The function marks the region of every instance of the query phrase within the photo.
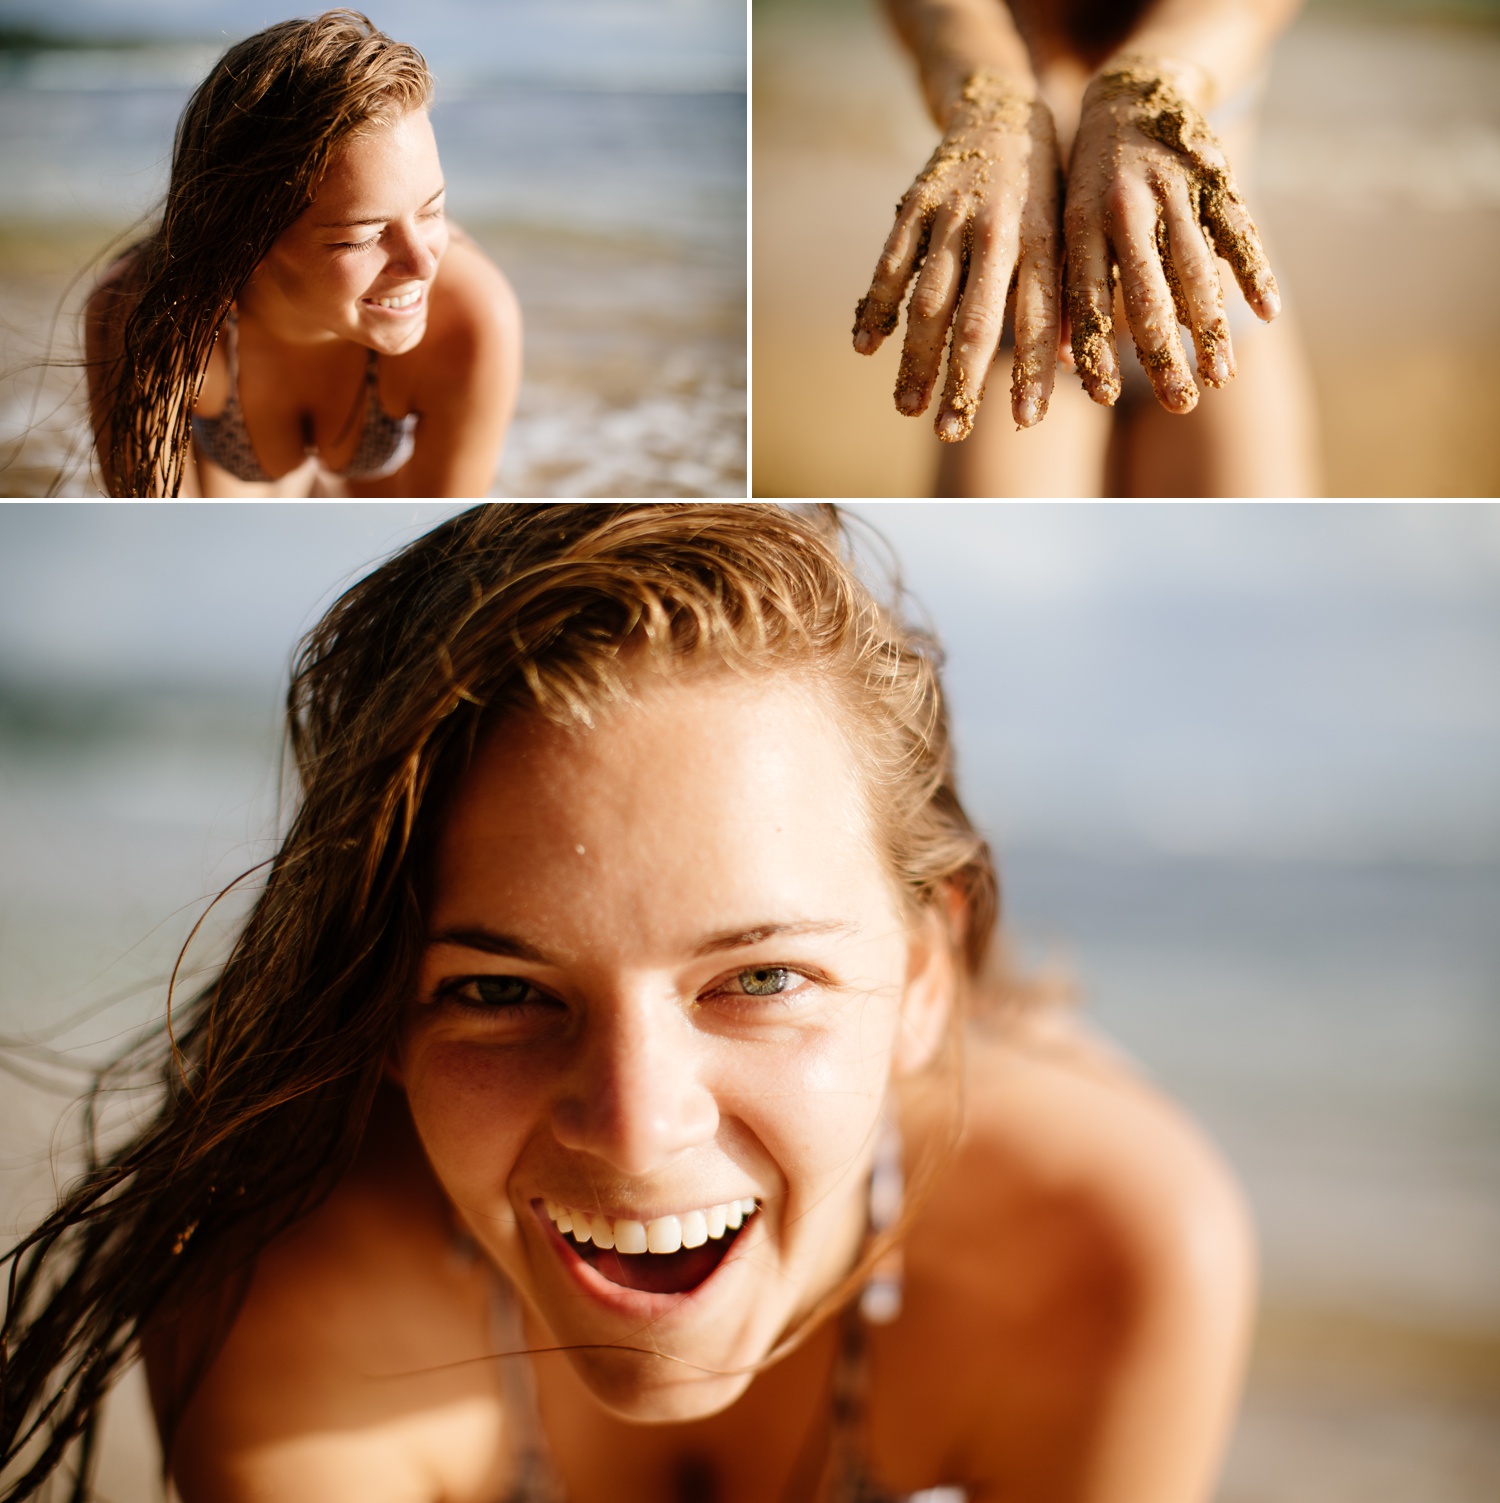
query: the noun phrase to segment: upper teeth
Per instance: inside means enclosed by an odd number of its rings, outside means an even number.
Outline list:
[[[692,1249],[741,1226],[745,1218],[753,1214],[758,1203],[751,1197],[680,1214],[663,1216],[646,1222],[624,1218],[613,1219],[589,1212],[572,1209],[551,1200],[545,1202],[547,1213],[562,1233],[570,1234],[578,1242],[629,1254],[647,1253],[670,1254],[686,1247]]]
[[[408,293],[393,297],[371,299],[379,306],[387,308],[401,308],[409,306],[418,301],[421,296],[421,289],[419,288]]]

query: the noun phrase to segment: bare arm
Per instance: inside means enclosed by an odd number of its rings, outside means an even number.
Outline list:
[[[1222,147],[1204,117],[1216,101],[1230,96],[1262,67],[1270,44],[1295,11],[1298,0],[1158,0],[1088,84],[1069,170],[1065,224],[1068,268],[1067,295],[1074,355],[1086,389],[1095,401],[1112,405],[1121,390],[1113,318],[1116,267],[1132,334],[1159,401],[1171,412],[1190,412],[1199,397],[1179,341],[1178,322],[1189,325],[1197,348],[1199,375],[1212,386],[1223,386],[1235,373],[1216,256],[1228,262],[1248,305],[1267,322],[1281,309],[1277,286],[1259,236]]]
[[[1025,47],[1006,10],[992,0],[886,0],[893,22],[915,56],[930,111],[945,135],[901,203],[868,292],[855,311],[854,348],[871,355],[897,325],[906,288],[916,278],[907,314],[907,331],[894,396],[899,411],[912,417],[927,410],[952,328],[947,378],[935,426],[940,438],[956,442],[969,433],[1003,329],[1009,292],[1016,291],[1012,409],[1017,422],[1027,427],[1045,415],[1055,372],[1059,311],[1058,161],[1051,115],[1039,97]]]
[[[1223,1163],[1187,1120],[1065,1014],[1040,1031],[970,1048],[967,1143],[954,1179],[971,1201],[975,1184],[989,1184],[988,1225],[970,1228],[956,1273],[974,1283],[955,1350],[978,1352],[962,1390],[1008,1396],[976,1411],[978,1446],[971,1496],[979,1503],[1018,1498],[1040,1503],[1208,1503],[1234,1414],[1253,1309],[1254,1243],[1243,1201]],[[979,1329],[986,1303],[1015,1305],[1009,1324],[990,1333]],[[936,1251],[952,1261],[955,1225]]]
[[[410,1129],[376,1120],[362,1164],[323,1206],[261,1253],[249,1290],[223,1345],[181,1416],[168,1464],[181,1503],[481,1503],[504,1494],[510,1465],[488,1318],[491,1278],[482,1262],[455,1253],[445,1205],[406,1136]],[[144,1343],[159,1419],[175,1386],[177,1325]]]

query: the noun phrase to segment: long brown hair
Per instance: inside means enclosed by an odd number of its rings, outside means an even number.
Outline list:
[[[312,19],[281,22],[230,47],[189,101],[178,124],[169,186],[159,226],[127,254],[127,267],[115,285],[92,417],[107,492],[119,496],[176,496],[181,489],[191,438],[191,417],[219,328],[236,296],[275,242],[310,204],[337,145],[359,128],[427,105],[433,82],[421,53],[388,37],[357,11],[338,8]]]
[[[483,731],[503,715],[538,714],[576,725],[630,689],[627,669],[642,652],[668,672],[703,664],[811,675],[854,735],[886,856],[910,901],[949,914],[960,972],[979,976],[995,922],[998,892],[989,852],[957,797],[936,643],[860,581],[843,521],[831,507],[801,513],[759,504],[482,505],[442,524],[345,592],[301,646],[288,695],[289,734],[302,798],[229,960],[156,1048],[160,1101],[146,1126],[120,1150],[95,1157],[49,1218],[12,1250],[0,1411],[0,1463],[34,1457],[4,1497],[32,1494],[78,1439],[86,1454],[100,1399],[144,1335],[218,1291],[226,1318],[259,1250],[330,1191],[357,1151],[424,943],[424,868],[445,803]],[[179,1412],[213,1350],[202,1350],[181,1376],[167,1417]]]

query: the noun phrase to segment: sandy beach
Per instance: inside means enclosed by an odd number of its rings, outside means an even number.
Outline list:
[[[571,233],[481,223],[466,226],[515,284],[526,321],[526,373],[494,496],[742,496],[745,483],[745,362],[743,253],[630,236]],[[112,232],[63,222],[0,225],[0,496],[97,495],[79,461],[83,447],[82,392],[73,362],[81,288],[69,292],[69,282],[91,263]],[[55,369],[40,369],[50,338]]]
[[[1303,335],[1314,381],[1328,495],[1494,495],[1500,491],[1500,373],[1489,351],[1500,332],[1500,290],[1491,270],[1500,258],[1500,29],[1477,21],[1424,21],[1330,5],[1306,12],[1279,45],[1266,102],[1254,208]],[[938,456],[930,420],[898,417],[890,397],[899,352],[892,344],[867,361],[850,350],[851,316],[890,224],[891,209],[936,141],[907,64],[874,7],[834,1],[815,6],[758,5],[754,41],[754,486],[762,496],[930,495]]]

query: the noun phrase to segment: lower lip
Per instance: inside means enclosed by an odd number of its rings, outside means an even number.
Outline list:
[[[745,1226],[713,1272],[692,1290],[673,1293],[655,1293],[617,1284],[606,1278],[593,1266],[577,1255],[572,1246],[547,1215],[543,1202],[532,1202],[533,1214],[547,1240],[577,1287],[597,1304],[613,1312],[635,1319],[655,1319],[699,1301],[723,1282],[725,1272],[739,1262],[742,1250],[759,1216]]]
[[[425,288],[419,294],[415,301],[403,307],[384,307],[372,299],[361,299],[361,305],[378,315],[398,319],[409,318],[425,310]]]

